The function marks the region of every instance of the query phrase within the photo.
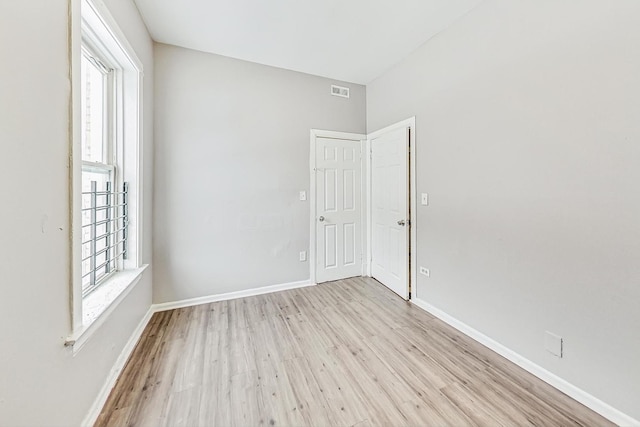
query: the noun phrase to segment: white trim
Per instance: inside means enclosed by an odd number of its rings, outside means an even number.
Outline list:
[[[365,255],[365,265],[364,269],[367,277],[371,277],[372,273],[371,267],[372,255],[372,249],[371,245],[372,233],[371,219],[372,215],[371,200],[372,184],[372,171],[371,173],[372,161],[371,140],[368,136],[365,145],[365,154],[364,152],[366,169],[365,184],[365,193],[364,195],[366,202],[363,206],[365,211],[365,221],[366,229],[364,234],[366,235],[366,246],[364,247]]]
[[[306,280],[304,281],[293,282],[244,290],[206,296],[152,305],[153,313],[158,312],[187,307],[215,302],[230,300],[266,294],[317,285],[315,283]]]
[[[70,45],[71,66],[70,71],[72,101],[70,155],[70,183],[71,191],[70,240],[72,255],[70,268],[71,276],[71,335],[67,341],[67,345],[74,344],[74,352],[81,348],[81,337],[91,335],[88,331],[97,328],[103,320],[90,325],[84,325],[81,271],[81,232],[82,224],[80,210],[81,199],[80,195],[82,170],[81,141],[79,116],[80,94],[80,61],[82,44],[87,42],[100,53],[104,54],[119,75],[114,102],[118,103],[114,127],[118,165],[127,164],[117,182],[130,181],[129,212],[133,220],[129,226],[129,259],[124,262],[124,273],[142,268],[142,232],[144,224],[142,201],[143,169],[141,153],[143,149],[142,97],[143,65],[115,20],[102,0],[71,0]],[[134,120],[125,119],[124,110],[135,112],[136,116]],[[125,143],[130,149],[124,150]]]
[[[317,138],[328,138],[360,142],[361,162],[361,174],[363,170],[363,146],[366,139],[366,135],[362,134],[341,132],[315,129],[310,129],[310,163],[309,167],[310,175],[309,202],[310,200],[310,242],[309,253],[310,281],[316,284],[316,192],[316,175],[315,171],[316,163],[316,142]],[[361,225],[364,227],[363,219],[364,219],[362,210],[364,206],[363,200],[364,192],[361,188]],[[363,258],[365,247],[361,247],[361,258]],[[361,187],[364,183],[363,176],[361,175]]]
[[[82,19],[88,23],[93,32],[100,32],[99,38],[110,37],[118,44],[120,49],[126,54],[128,60],[135,68],[141,72],[143,71],[143,65],[121,29],[102,0],[81,0],[94,12],[90,15],[82,14]]]
[[[125,366],[130,356],[137,344],[151,318],[154,313],[151,306],[139,323],[122,350],[110,372],[104,384],[93,403],[88,413],[82,422],[81,426],[93,426],[104,406],[111,391],[115,385],[118,378]]]
[[[366,139],[366,134],[344,132],[327,130],[315,129],[310,129],[311,137],[322,138],[327,138],[345,140],[358,141]]]
[[[371,277],[371,261],[372,257],[371,246],[371,150],[371,141],[376,138],[388,132],[403,128],[410,128],[409,148],[410,152],[409,163],[409,183],[410,213],[409,217],[410,225],[410,269],[409,273],[410,277],[411,289],[410,296],[413,298],[417,297],[417,200],[418,194],[417,189],[416,166],[416,118],[414,116],[407,119],[378,130],[367,135],[366,148],[366,158],[367,179],[366,196],[367,200],[366,209],[367,236],[366,259],[366,274]]]
[[[616,424],[622,426],[640,426],[640,422],[595,397],[519,354],[450,315],[426,302],[414,297],[411,302],[418,307],[428,312],[474,340],[497,353],[543,381]]]
[[[81,208],[81,198],[78,192],[82,185],[82,168],[81,161],[75,157],[81,152],[81,128],[80,121],[81,113],[80,109],[81,101],[80,91],[81,47],[82,34],[81,23],[81,0],[72,0],[70,4],[70,12],[71,16],[70,25],[70,64],[69,77],[71,81],[70,118],[69,162],[70,168],[70,211],[69,240],[71,247],[71,256],[69,268],[71,279],[70,287],[71,325],[71,332],[77,331],[82,328],[82,279],[81,262],[77,262],[82,259],[81,242],[81,225],[82,221]]]
[[[65,346],[72,347],[74,356],[77,354],[100,327],[109,317],[116,308],[136,286],[139,283],[143,273],[148,266],[148,263],[137,269],[121,271],[115,274],[110,280],[127,283],[123,287],[122,291],[111,301],[107,303],[103,311],[87,323],[83,323],[70,334],[65,341]],[[102,287],[108,287],[110,283],[104,283]],[[100,292],[99,288],[96,292]]]
[[[316,282],[316,228],[315,224],[316,210],[316,178],[315,163],[316,141],[316,131],[311,128],[310,135],[310,159],[309,170],[310,176],[309,199],[310,229],[309,258],[308,256],[309,266],[310,281]]]
[[[361,276],[365,276],[367,263],[366,256],[367,247],[369,244],[369,237],[366,233],[368,225],[366,214],[366,207],[368,202],[366,190],[369,183],[365,181],[367,172],[366,163],[366,144],[367,142],[366,135],[364,135],[360,141],[360,161],[361,175],[360,180],[361,184],[360,193],[360,203],[361,243],[360,253],[361,269]]]
[[[415,127],[415,116],[412,117],[390,125],[375,131],[367,135],[367,138],[370,140],[379,137],[384,134],[394,130],[406,127]]]

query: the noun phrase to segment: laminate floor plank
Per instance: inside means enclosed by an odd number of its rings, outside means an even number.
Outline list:
[[[334,414],[329,410],[329,406],[317,381],[310,368],[308,360],[301,356],[300,358],[290,359],[284,362],[285,368],[288,374],[292,390],[296,400],[298,411],[301,413],[304,420],[304,425],[337,425],[337,420]]]
[[[502,413],[499,405],[496,407],[486,400],[484,395],[475,395],[459,383],[454,383],[445,387],[441,390],[444,395],[450,401],[476,425],[488,425],[503,426],[507,427],[512,425],[523,426],[531,425],[524,415],[517,420],[511,419]],[[481,405],[477,403],[483,401]]]
[[[108,426],[359,426],[603,426],[613,425],[602,417],[426,312],[403,300],[373,279],[359,277],[293,290],[178,309],[154,314],[122,372],[95,424],[99,427]]]
[[[404,341],[399,336],[391,335],[387,337],[375,337],[368,341],[367,345],[375,352],[379,355],[380,359],[386,362],[394,374],[401,378],[412,388],[413,394],[408,396],[406,400],[422,399],[424,395],[433,397],[434,394],[439,394],[440,389],[456,381],[455,378],[446,372],[442,371],[438,365],[429,357],[420,352],[415,351],[408,342]],[[420,369],[415,369],[414,366],[420,366]]]
[[[226,330],[229,326],[228,301],[221,301],[216,303],[204,304],[203,305],[209,312],[209,316],[208,320],[207,329],[210,331],[215,331]]]
[[[263,400],[261,399],[259,374],[256,370],[248,371],[232,376],[231,380],[229,384],[230,390],[231,409],[229,413],[230,417],[228,421],[220,425],[241,426],[255,426],[265,423],[265,406]]]
[[[193,425],[193,420],[199,416],[200,412],[201,399],[203,387],[197,386],[177,392],[171,393],[167,405],[167,414],[171,416],[163,419],[162,425],[169,427],[188,427]]]
[[[403,403],[400,407],[400,409],[405,416],[407,425],[412,426],[448,426],[447,421],[436,411],[431,407],[423,405],[422,402],[410,401]]]
[[[273,359],[264,359],[257,363],[259,402],[262,403],[263,409],[262,414],[264,419],[268,419],[270,424],[273,419],[274,425],[300,425],[304,424],[303,414],[298,411],[298,403],[284,364]]]
[[[379,365],[375,363],[375,357],[368,357],[363,354],[364,350],[355,353],[344,347],[339,347],[329,351],[333,358],[341,360],[345,367],[345,374],[349,383],[353,385],[352,389],[353,397],[351,404],[356,405],[360,408],[360,414],[364,410],[364,415],[369,417],[374,425],[386,426],[399,424],[404,424],[405,418],[399,407],[410,391],[400,378],[394,377],[392,373],[385,368],[380,369]]]
[[[309,370],[317,382],[321,395],[326,403],[326,407],[333,417],[333,425],[353,425],[367,417],[367,413],[360,401],[356,392],[358,385],[350,380],[348,374],[346,366],[340,361],[334,358],[329,351],[320,350],[312,354],[306,356]]]
[[[496,381],[495,373],[486,371],[476,375],[476,381],[462,385],[458,385],[459,394],[481,399],[489,407],[493,408],[493,413],[498,413],[511,420],[510,425],[548,425],[562,421],[560,425],[568,425],[562,413],[555,413],[548,405],[526,390],[521,389],[507,378],[503,377],[499,387],[495,387]],[[509,393],[505,393],[506,385],[508,385]]]

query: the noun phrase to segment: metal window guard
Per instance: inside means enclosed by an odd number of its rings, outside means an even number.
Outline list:
[[[82,278],[83,286],[82,293],[84,297],[97,288],[103,280],[118,269],[118,259],[127,260],[128,220],[128,183],[124,183],[121,191],[112,191],[112,182],[107,182],[103,191],[97,191],[97,181],[91,181],[91,188],[89,192],[83,192],[82,197],[88,196],[90,200],[89,206],[82,209],[83,217],[82,230],[85,235],[85,230],[89,230],[89,239],[82,241],[83,253],[85,253],[85,247],[89,246],[88,255],[82,257]],[[99,256],[101,258],[104,253],[104,261],[97,265]],[[104,232],[98,235],[99,227],[104,227]],[[97,251],[98,243],[104,243],[103,247]],[[102,212],[103,218],[98,220],[98,212]],[[85,222],[85,213],[88,213],[89,221]],[[85,269],[86,261],[89,261],[89,268]]]

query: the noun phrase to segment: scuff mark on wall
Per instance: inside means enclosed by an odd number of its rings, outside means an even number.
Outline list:
[[[40,222],[40,226],[42,234],[45,234],[46,230],[45,231],[47,220],[48,222],[48,215],[44,214],[46,215],[43,215]]]

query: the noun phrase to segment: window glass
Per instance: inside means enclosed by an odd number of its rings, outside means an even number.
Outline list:
[[[112,273],[118,269],[121,246],[117,242],[124,239],[124,233],[116,231],[127,221],[119,220],[121,211],[116,188],[116,166],[111,155],[114,151],[114,142],[108,126],[115,121],[109,91],[109,75],[111,70],[100,60],[90,53],[88,48],[84,47],[81,59],[81,97],[82,167],[82,286],[83,294],[87,294],[93,290]]]
[[[106,116],[107,108],[107,76],[105,72],[94,59],[89,57],[88,53],[83,53],[81,61],[81,83],[82,87],[81,96],[81,121],[82,143],[82,160],[93,162],[107,163],[106,153],[107,149],[107,144],[105,143],[107,136]]]

